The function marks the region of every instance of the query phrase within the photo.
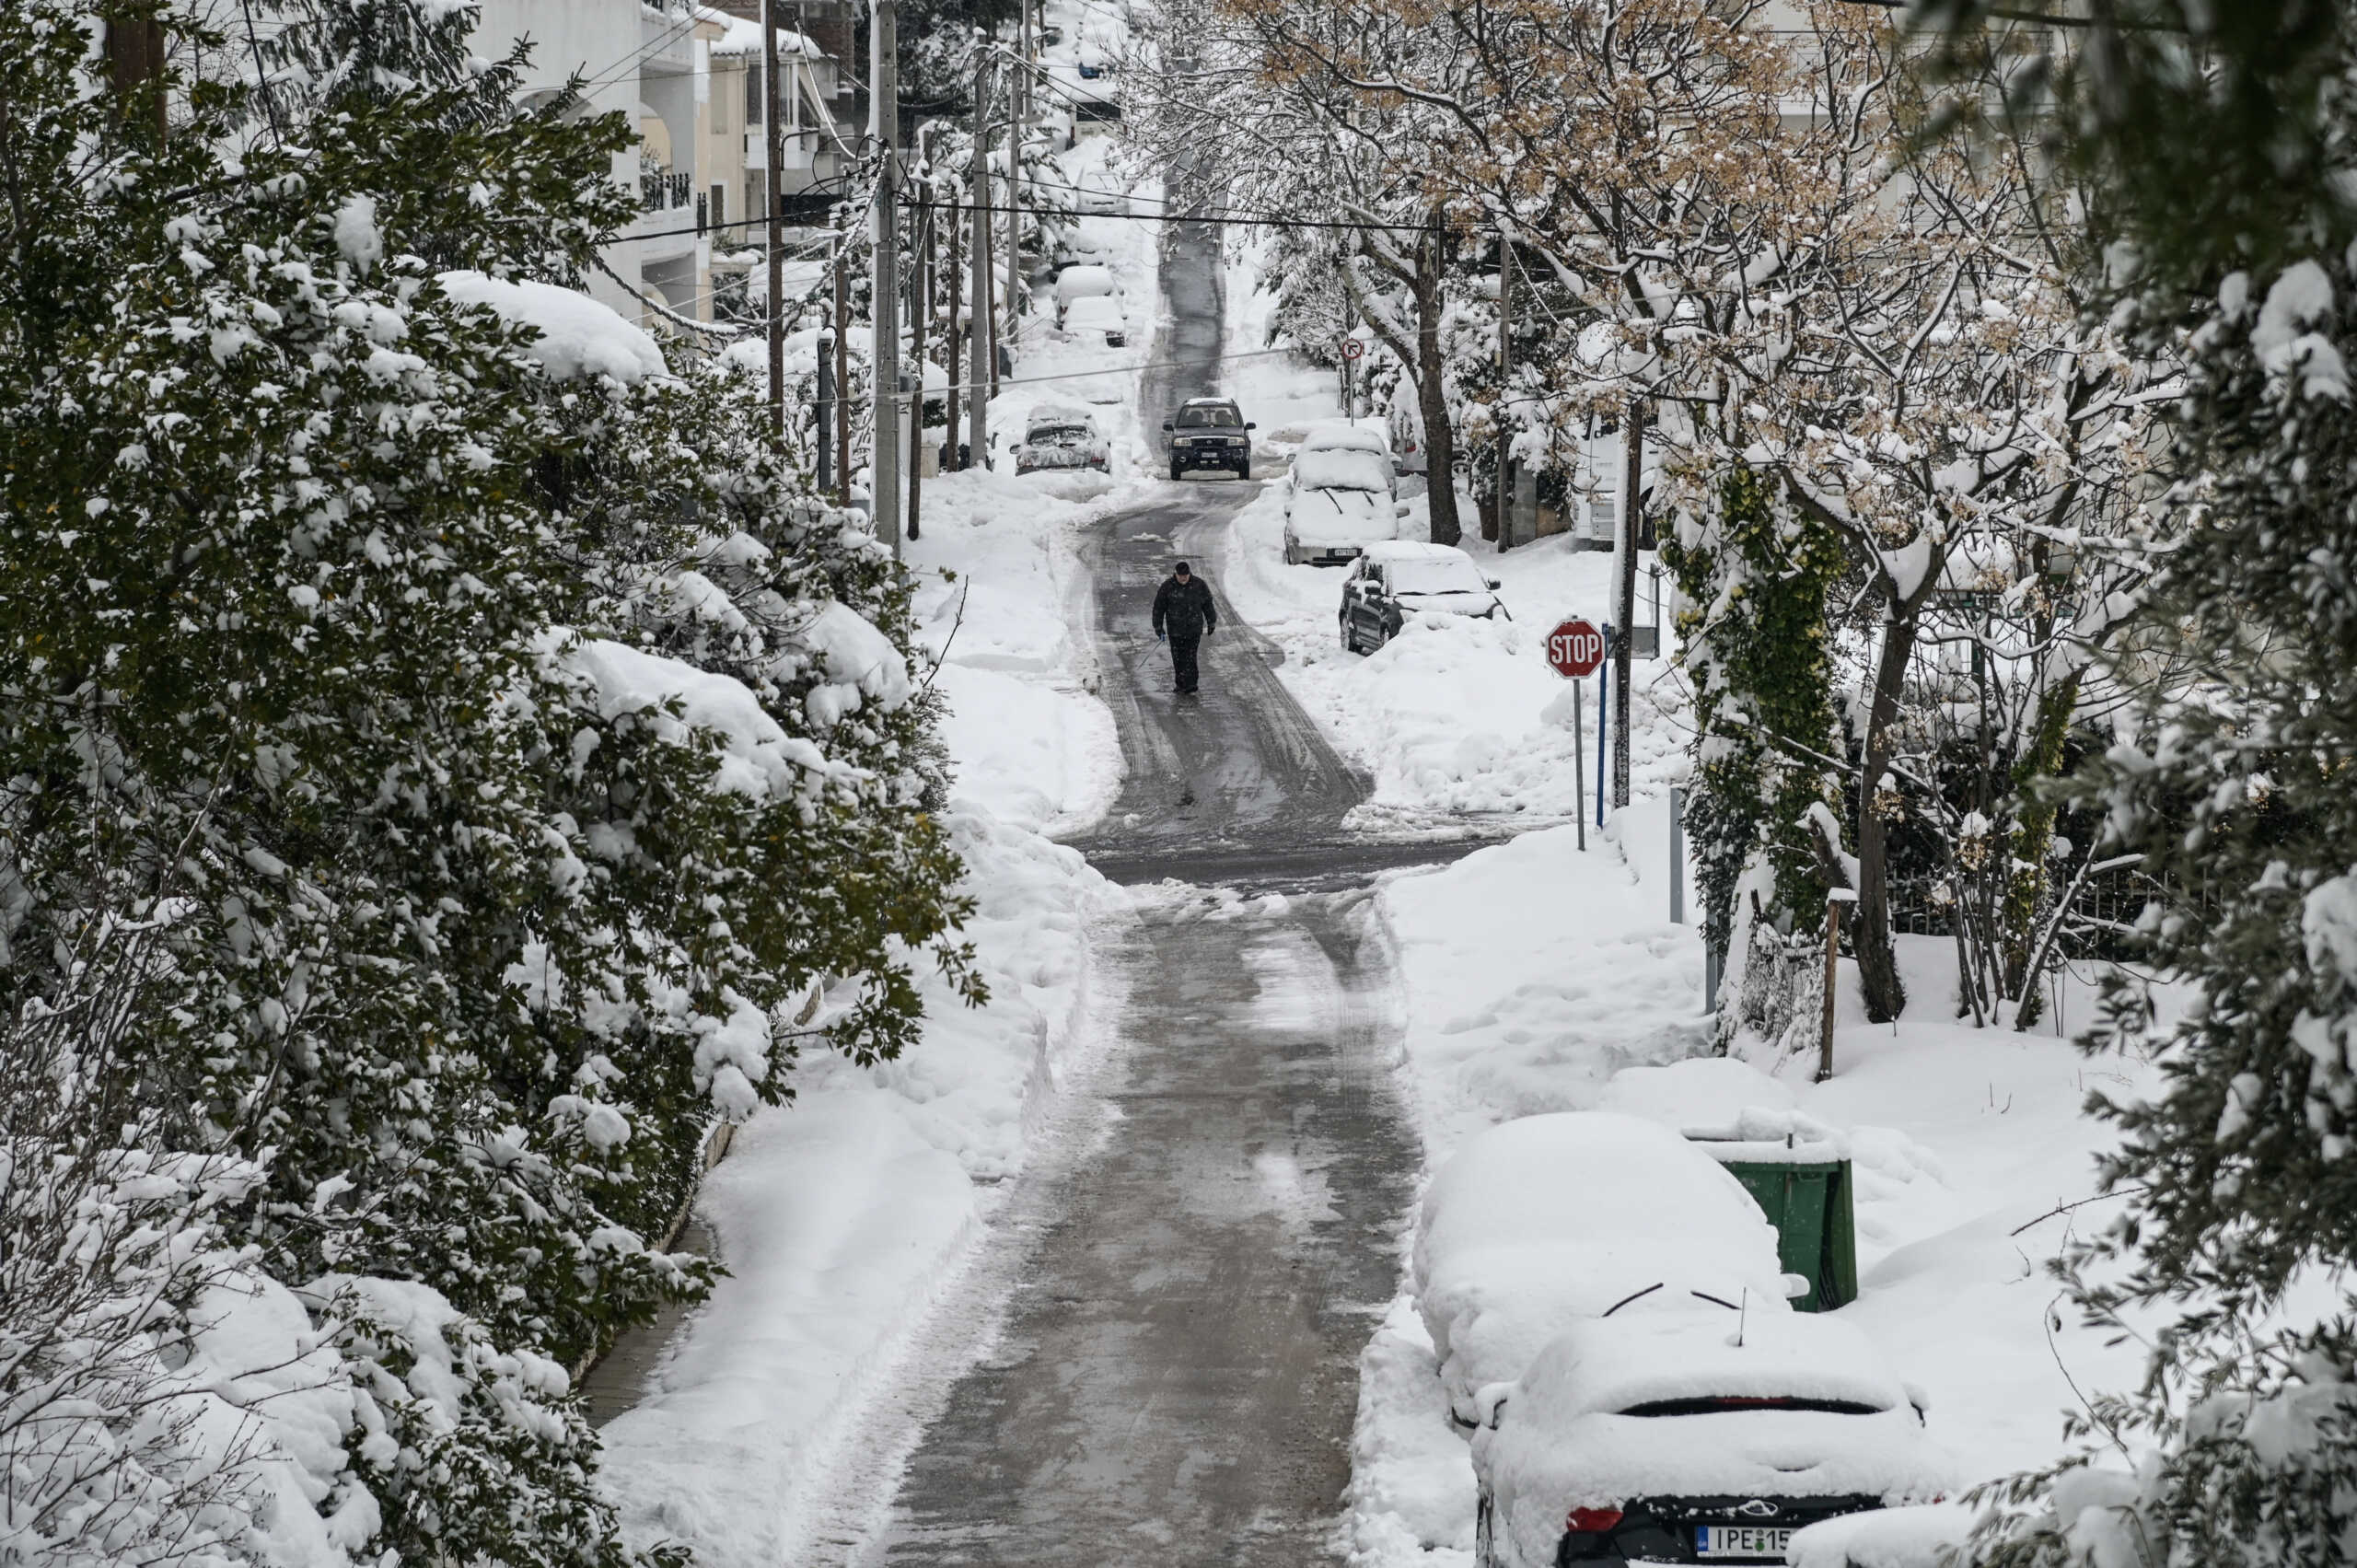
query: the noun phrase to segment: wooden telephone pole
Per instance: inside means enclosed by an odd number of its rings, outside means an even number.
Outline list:
[[[878,536],[889,544],[897,560],[900,554],[901,508],[900,412],[901,401],[900,353],[899,179],[897,81],[897,0],[876,0],[871,18],[871,136],[879,161],[873,213],[871,271],[873,289],[871,363],[874,436],[872,446],[871,516]]]
[[[1643,404],[1633,396],[1628,400],[1623,420],[1624,468],[1616,548],[1615,618],[1613,707],[1612,800],[1616,808],[1629,805],[1631,793],[1630,723],[1636,570],[1640,534]]]
[[[776,10],[778,0],[764,0],[762,10],[764,76],[763,94],[767,259],[766,262],[768,389],[772,433],[783,446],[784,428],[782,175],[783,138],[780,122],[780,57]],[[818,439],[823,445],[829,434],[822,424]],[[835,391],[839,401],[842,389],[839,380]],[[841,332],[839,310],[836,330]]]

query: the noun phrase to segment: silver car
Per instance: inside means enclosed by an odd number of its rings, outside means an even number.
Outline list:
[[[1024,441],[1013,448],[1017,475],[1039,470],[1088,469],[1109,472],[1109,446],[1091,415],[1084,409],[1054,405],[1033,411]]]

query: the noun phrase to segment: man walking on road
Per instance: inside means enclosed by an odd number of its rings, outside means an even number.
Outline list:
[[[1152,611],[1153,629],[1159,640],[1167,635],[1172,656],[1176,691],[1182,695],[1195,693],[1198,684],[1197,650],[1200,638],[1215,630],[1217,616],[1209,585],[1190,575],[1188,563],[1181,560],[1157,591]]]

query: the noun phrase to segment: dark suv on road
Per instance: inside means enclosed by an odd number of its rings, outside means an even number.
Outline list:
[[[1229,470],[1239,478],[1249,478],[1252,423],[1243,421],[1236,402],[1222,398],[1190,399],[1162,426],[1169,440],[1170,477],[1176,481],[1190,469]]]

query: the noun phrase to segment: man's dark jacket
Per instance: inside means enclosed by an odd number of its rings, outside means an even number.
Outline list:
[[[1161,634],[1167,627],[1171,637],[1194,638],[1215,627],[1217,617],[1210,587],[1201,577],[1191,576],[1183,584],[1174,575],[1162,584],[1154,601],[1152,620],[1155,632]]]

